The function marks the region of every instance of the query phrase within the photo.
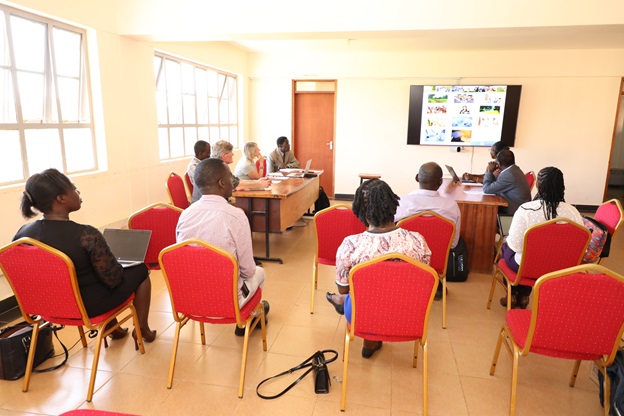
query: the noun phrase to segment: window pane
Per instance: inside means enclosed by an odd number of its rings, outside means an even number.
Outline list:
[[[228,111],[229,117],[229,124],[237,124],[237,97],[236,80],[232,77],[228,77],[228,83],[229,95],[228,99],[229,107]]]
[[[0,65],[10,65],[11,63],[9,54],[8,41],[6,34],[5,16],[4,12],[0,11]]]
[[[155,56],[154,59],[154,72],[157,83],[158,85],[159,81],[159,77],[161,68],[162,61],[162,58],[158,56]]]
[[[219,128],[219,135],[221,140],[224,140],[230,142],[229,129],[227,126],[223,126]]]
[[[215,143],[217,141],[221,140],[219,127],[215,127],[210,127],[210,138],[209,142],[211,143]]]
[[[12,123],[16,122],[16,115],[13,86],[11,74],[10,70],[0,69],[0,123]]]
[[[79,81],[76,79],[62,78],[58,78],[59,95],[61,107],[61,113],[63,118],[63,122],[78,122],[79,120],[78,111],[79,97]]]
[[[0,132],[0,149],[3,149],[0,153],[0,182],[11,182],[24,179],[22,157],[20,147],[19,132],[15,130],[11,131],[5,130]]]
[[[157,115],[159,124],[168,124],[167,109],[167,98],[165,90],[158,90],[156,95],[157,103]]]
[[[181,128],[170,128],[170,158],[184,157],[184,150],[183,129]]]
[[[219,105],[220,106],[219,111],[219,123],[222,124],[228,124],[229,122],[229,103],[225,96],[220,100]]]
[[[237,126],[233,125],[229,127],[230,141],[230,143],[232,143],[234,147],[238,147],[239,145],[238,134],[238,130]]]
[[[95,169],[95,159],[91,129],[64,129],[64,140],[67,170],[68,173]]]
[[[169,124],[183,124],[182,115],[182,104],[180,80],[180,65],[176,62],[167,59],[166,64],[166,76],[167,82],[166,84],[168,101],[169,119]]]
[[[212,97],[218,97],[219,95],[218,81],[217,77],[218,75],[216,72],[212,71],[208,71],[207,76],[208,74],[208,88],[209,96]]]
[[[80,76],[81,68],[81,35],[78,33],[72,32],[58,28],[54,28],[53,31],[56,72],[57,75],[74,77],[78,78]]]
[[[17,75],[21,102],[23,122],[41,122],[43,119],[43,107],[44,85],[44,79],[43,75],[27,73],[19,72]]]
[[[195,96],[186,94],[183,97],[184,119],[184,124],[196,124],[195,109]]]
[[[169,143],[168,128],[158,128],[159,148],[159,155],[160,159],[169,159]]]
[[[198,130],[198,140],[202,140],[207,142],[210,143],[210,140],[208,127],[199,127]]]
[[[196,143],[197,139],[197,128],[195,127],[187,127],[184,129],[185,143],[185,155],[194,155],[194,144]]]
[[[11,24],[14,46],[16,65],[18,69],[28,70],[40,72],[44,72],[44,65],[47,39],[46,36],[46,26],[43,24],[15,16],[11,16]]]
[[[59,135],[57,129],[43,129],[39,130],[25,130],[26,147],[28,163],[28,168],[31,175],[42,171],[49,168],[55,168],[61,171],[64,171],[63,167]]]
[[[219,123],[219,115],[218,100],[215,98],[209,98],[209,109],[208,107],[209,113],[209,123],[211,124],[215,124]]]
[[[182,72],[181,74],[182,88],[182,92],[186,94],[192,94],[195,92],[195,88],[194,73],[193,66],[187,63],[182,63],[181,68]]]

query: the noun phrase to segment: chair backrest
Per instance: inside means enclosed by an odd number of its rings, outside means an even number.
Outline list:
[[[52,322],[69,324],[73,319],[78,326],[89,321],[80,293],[73,263],[69,257],[60,251],[31,238],[24,237],[17,240],[0,249],[0,266],[14,293],[24,319],[31,323],[37,322],[29,316],[36,315]]]
[[[531,344],[540,349],[551,350],[554,355],[563,358],[580,359],[579,356],[587,355],[585,359],[596,359],[600,356],[608,356],[607,365],[613,360],[624,330],[624,277],[602,266],[591,264],[574,267],[547,274],[538,279],[535,286],[531,322],[524,351],[528,352]]]
[[[536,180],[536,176],[534,172],[532,171],[530,171],[525,173],[525,176],[529,186],[530,191],[532,191],[535,185]]]
[[[190,204],[186,193],[185,186],[181,177],[175,173],[171,172],[168,177],[166,181],[166,188],[172,204],[177,207],[182,209],[186,209]]]
[[[425,343],[429,313],[439,280],[438,276],[433,268],[404,255],[396,253],[390,253],[359,264],[352,268],[349,275],[350,293],[352,305],[351,334],[366,338],[365,334],[374,334],[389,340],[404,341],[422,338]]]
[[[151,230],[152,232],[145,259],[145,263],[151,268],[158,268],[158,256],[161,250],[166,247],[176,243],[176,228],[178,220],[183,210],[168,204],[160,203],[155,203],[136,212],[131,215],[128,220],[128,228],[138,230]]]
[[[169,290],[174,318],[178,320],[178,313],[182,313],[188,316],[222,318],[234,322],[240,322],[240,313],[238,301],[238,279],[239,269],[235,258],[230,253],[215,246],[198,239],[190,239],[166,248],[159,254],[159,262]]]
[[[623,221],[623,211],[621,203],[616,199],[612,199],[601,204],[594,215],[594,219],[598,221],[607,227],[608,231],[612,238],[617,230],[618,230]]]
[[[432,211],[425,211],[403,219],[398,222],[398,226],[409,231],[417,232],[423,236],[431,252],[430,266],[441,276],[445,276],[447,267],[450,248],[455,231],[455,225],[451,220],[447,219]]]
[[[262,163],[263,168],[261,177],[265,177],[267,172],[266,165],[267,165],[266,158],[263,159],[263,165]],[[257,171],[260,171],[260,160],[257,160],[255,164],[256,166]]]
[[[523,247],[522,258],[517,277],[535,280],[545,274],[574,266],[579,265],[590,241],[591,234],[585,227],[565,218],[556,218],[530,227],[525,233]]]
[[[193,193],[193,188],[194,190],[193,184],[188,173],[189,172],[185,172],[184,177],[185,182],[187,187],[189,191],[189,195],[192,195]]]
[[[353,213],[350,207],[340,204],[327,208],[316,213],[314,217],[314,227],[315,231],[318,262],[322,264],[335,265],[337,249],[347,236],[361,233],[365,231],[366,227]]]

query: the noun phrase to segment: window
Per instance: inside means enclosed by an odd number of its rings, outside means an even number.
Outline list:
[[[82,29],[0,5],[0,150],[0,184],[9,184],[23,181],[32,174],[53,167],[67,174],[97,170],[97,161],[86,53],[86,32]]]
[[[193,146],[198,139],[211,143],[224,139],[238,148],[237,81],[236,76],[201,65],[159,53],[154,56],[154,66],[156,81],[157,104],[159,131],[159,151],[161,160],[171,159],[194,155]]]

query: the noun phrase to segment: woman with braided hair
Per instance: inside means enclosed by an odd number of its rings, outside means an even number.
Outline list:
[[[525,232],[531,227],[542,222],[557,218],[566,218],[583,225],[582,216],[575,207],[565,202],[564,196],[565,190],[563,174],[557,167],[546,167],[538,172],[536,184],[538,193],[533,201],[522,204],[514,214],[507,239],[502,248],[502,257],[510,268],[517,273],[522,257],[522,251]],[[512,297],[511,304],[512,308],[520,308],[525,309],[529,302],[529,297],[532,290],[531,286],[518,285],[512,287]],[[501,299],[501,304],[506,307],[507,301],[506,296]]]
[[[400,253],[426,264],[430,262],[431,252],[424,239],[420,234],[399,228],[394,224],[394,218],[399,202],[399,198],[385,182],[377,179],[372,179],[363,183],[356,192],[352,207],[353,213],[369,228],[363,233],[346,237],[338,249],[336,256],[337,285],[339,294],[327,293],[326,298],[335,308],[338,313],[345,314],[346,319],[350,321],[349,277],[351,268],[364,261],[392,252]],[[376,350],[381,348],[381,341],[364,340],[364,346],[361,353],[364,358],[370,358]]]

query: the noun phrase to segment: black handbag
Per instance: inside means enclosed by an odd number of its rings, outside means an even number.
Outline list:
[[[261,381],[258,385],[256,391],[258,396],[264,399],[274,399],[280,397],[292,388],[311,372],[314,373],[315,380],[314,385],[316,394],[329,394],[330,379],[327,364],[336,360],[339,354],[334,350],[324,350],[318,351],[298,365],[290,369]],[[260,393],[259,389],[261,385],[268,381],[284,375],[290,374],[304,368],[309,368],[301,376],[278,394],[271,396],[267,396]],[[329,359],[325,359],[325,353],[331,353],[335,355]]]
[[[24,321],[0,330],[0,379],[7,380],[15,380],[21,378],[25,373],[26,365],[31,342],[33,326]],[[35,368],[48,359],[54,356],[53,333],[58,338],[56,331],[64,327],[54,327],[49,325],[40,329],[37,342],[33,367],[33,372],[45,372],[54,370],[65,364],[68,358],[68,349],[59,341],[64,350],[65,358],[63,362],[58,365],[48,368],[37,370]]]

